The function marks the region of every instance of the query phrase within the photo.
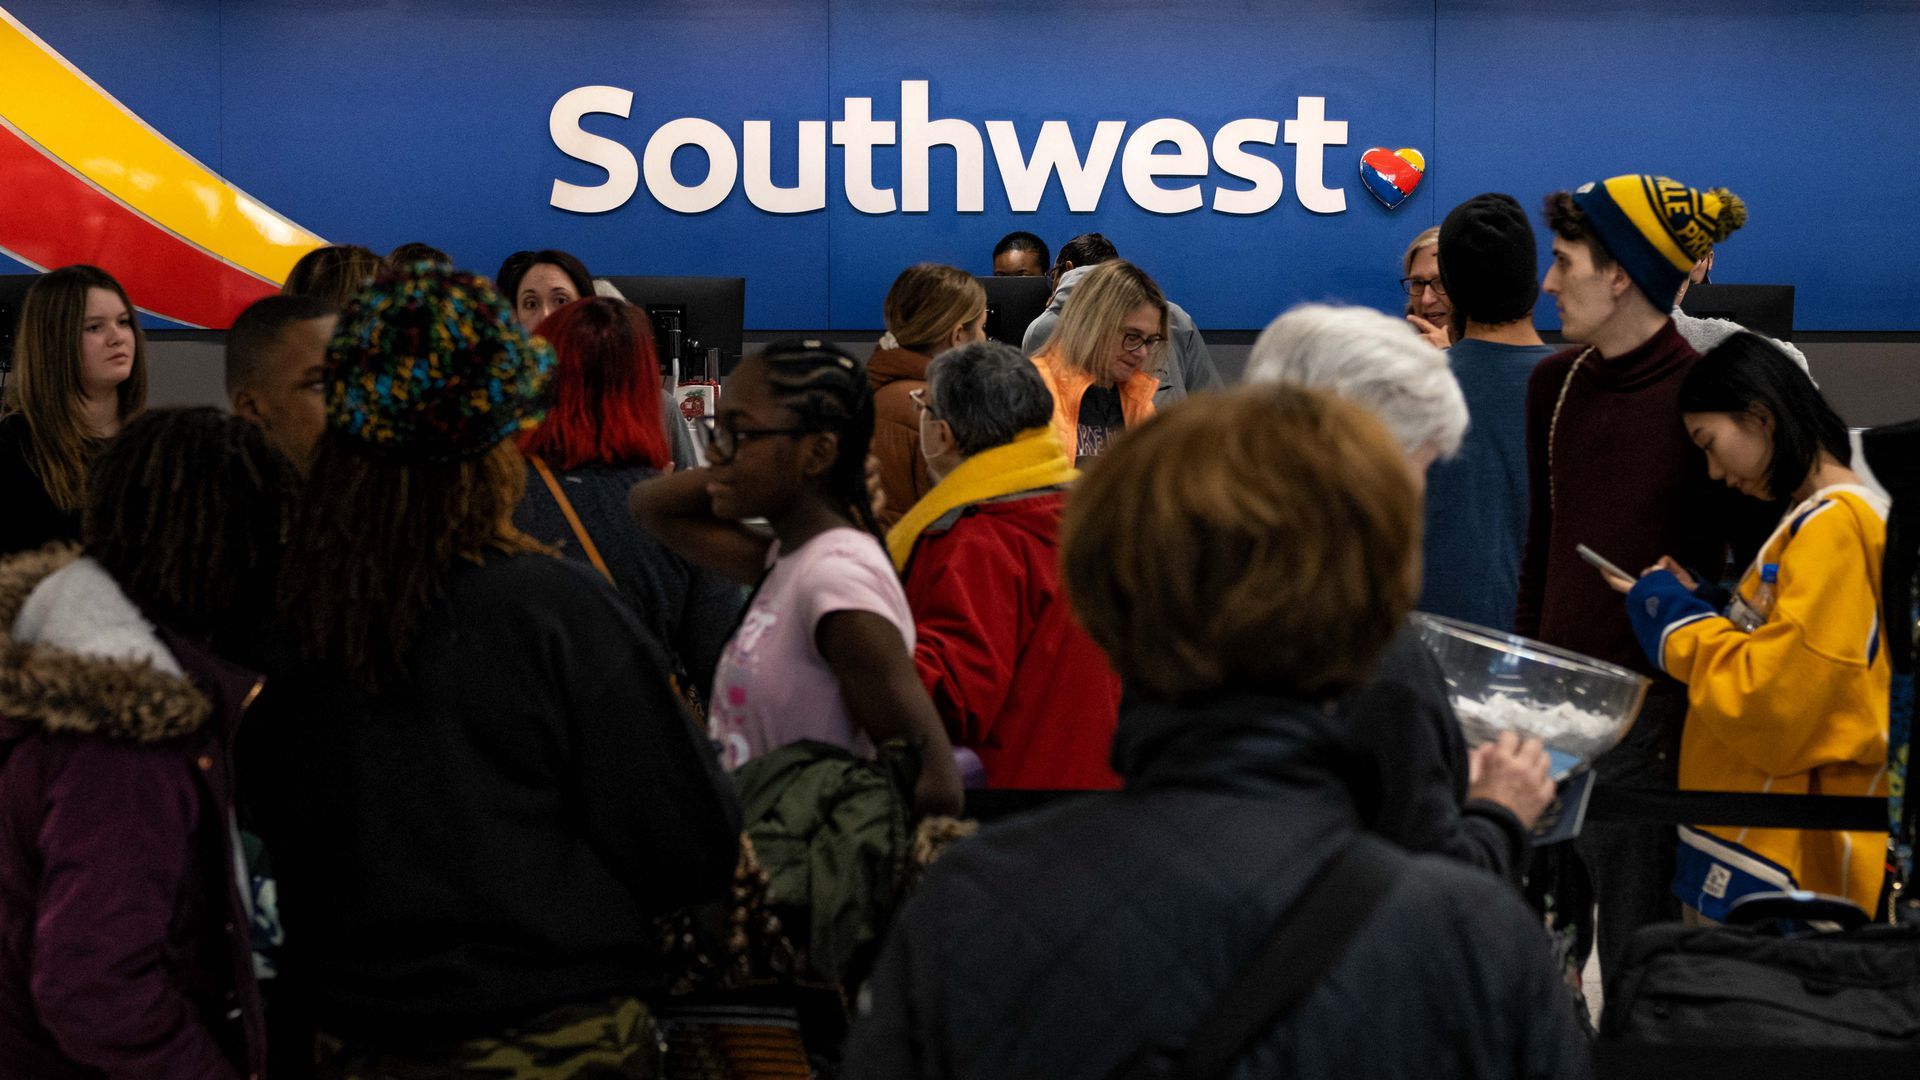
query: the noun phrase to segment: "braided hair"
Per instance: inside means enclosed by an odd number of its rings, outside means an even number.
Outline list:
[[[838,502],[855,524],[882,540],[885,534],[872,512],[865,479],[866,462],[875,425],[875,413],[872,390],[863,364],[835,345],[813,339],[791,339],[772,343],[762,352],[774,401],[797,414],[799,425],[810,431],[833,432],[838,436],[837,456],[828,475],[828,494]]]
[[[256,426],[211,407],[154,409],[132,419],[93,465],[83,523],[84,548],[152,619],[181,632],[205,635],[220,643],[242,643],[270,624],[277,553],[283,534],[285,499],[293,484],[291,467],[269,444]]]

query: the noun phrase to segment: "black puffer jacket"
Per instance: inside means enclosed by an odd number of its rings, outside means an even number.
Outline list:
[[[1122,713],[1113,756],[1127,787],[1005,823],[955,847],[933,870],[896,925],[873,979],[870,1009],[849,1038],[846,1076],[860,1078],[1099,1078],[1146,1044],[1176,1049],[1270,932],[1280,913],[1361,827],[1344,780],[1358,766],[1337,716],[1304,703],[1240,696],[1185,708],[1133,704]],[[1326,980],[1238,1066],[1238,1077],[1578,1077],[1589,1072],[1585,1044],[1552,968],[1541,926],[1509,885],[1448,858],[1414,857]]]
[[[1466,800],[1469,771],[1468,752],[1437,661],[1412,629],[1403,630],[1391,643],[1372,682],[1348,698],[1341,707],[1354,746],[1371,765],[1353,776],[1354,798],[1366,827],[1412,852],[1446,855],[1513,881],[1527,863],[1529,836],[1508,808],[1485,800]]]

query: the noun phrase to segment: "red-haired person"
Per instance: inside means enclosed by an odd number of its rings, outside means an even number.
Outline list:
[[[566,304],[540,323],[537,332],[553,346],[557,356],[551,407],[541,425],[521,437],[520,448],[529,459],[526,495],[514,514],[516,527],[581,562],[593,562],[584,544],[590,539],[607,575],[644,623],[674,652],[682,670],[704,694],[745,603],[745,591],[718,574],[687,562],[634,523],[627,510],[627,494],[635,484],[670,470],[671,460],[658,402],[657,365],[650,323],[640,309],[619,300],[595,297]],[[552,486],[564,493],[564,509]],[[569,521],[569,508],[581,531]]]
[[[580,259],[565,251],[549,249],[537,251],[518,251],[504,260],[495,278],[496,288],[508,301],[517,322],[529,333],[534,333],[545,320],[567,304],[597,295],[626,299],[615,286],[603,279],[596,281]],[[666,424],[669,448],[676,466],[687,469],[701,464],[693,445],[692,434],[685,424]],[[679,420],[680,412],[672,394],[660,390],[662,419],[670,422]]]

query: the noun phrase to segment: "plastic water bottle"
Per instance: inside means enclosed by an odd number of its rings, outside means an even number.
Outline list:
[[[1778,570],[1778,565],[1769,563],[1762,566],[1760,580],[1752,600],[1748,601],[1736,594],[1728,609],[1727,616],[1737,628],[1744,632],[1752,633],[1767,622],[1774,604]]]

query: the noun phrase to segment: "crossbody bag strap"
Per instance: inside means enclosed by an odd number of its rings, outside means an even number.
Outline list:
[[[1572,363],[1558,395],[1550,421],[1547,447],[1550,508],[1557,511],[1557,485],[1554,471],[1555,445],[1559,419],[1574,378],[1584,362],[1595,350],[1590,346],[1578,355]]]
[[[1387,895],[1408,857],[1383,841],[1362,834],[1354,839],[1288,908],[1258,954],[1240,972],[1188,1038],[1185,1050],[1174,1061],[1159,1053],[1138,1054],[1114,1073],[1111,1080],[1142,1080],[1177,1077],[1181,1080],[1214,1080],[1225,1075],[1278,1020],[1298,1006],[1344,956],[1353,937]]]
[[[614,579],[600,552],[578,516],[557,478],[546,463],[539,456],[530,456],[530,460],[558,505],[570,528],[592,565],[612,584]]]

